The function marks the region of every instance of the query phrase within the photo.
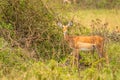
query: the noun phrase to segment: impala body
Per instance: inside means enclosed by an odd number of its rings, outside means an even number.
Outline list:
[[[92,50],[96,48],[96,46],[97,45],[88,43],[78,42],[78,45],[80,46],[78,46],[81,51],[88,51]]]

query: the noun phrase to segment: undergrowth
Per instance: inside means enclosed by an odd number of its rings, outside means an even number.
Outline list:
[[[65,59],[61,59],[59,62],[54,59],[49,60],[45,61],[43,60],[37,61],[25,55],[24,50],[23,50],[19,48],[10,48],[9,44],[2,38],[0,38],[0,45],[1,43],[0,52],[0,79],[3,80],[23,80],[119,80],[120,78],[120,70],[119,66],[120,62],[119,61],[120,57],[119,54],[120,50],[119,43],[112,43],[112,42],[108,44],[107,51],[109,53],[109,57],[110,63],[109,67],[105,66],[105,65],[99,68],[99,67],[96,66],[99,64],[94,61],[98,59],[93,60],[91,60],[95,58],[94,57],[90,57],[91,55],[86,54],[88,53],[79,53],[83,56],[82,60],[83,60],[81,64],[84,63],[84,65],[81,65],[79,70],[73,65],[72,67],[71,63],[67,64],[66,63],[67,60],[71,58],[67,57]],[[85,63],[88,64],[92,62],[94,65],[85,66]],[[87,61],[89,62],[86,62]]]

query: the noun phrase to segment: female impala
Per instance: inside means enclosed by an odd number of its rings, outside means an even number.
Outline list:
[[[72,21],[71,21],[66,25],[62,25],[62,23],[60,22],[58,22],[58,26],[62,27],[63,29],[64,38],[68,43],[69,45],[72,49],[73,50],[72,53],[76,58],[77,56],[77,60],[79,60],[79,53],[78,52],[79,50],[84,51],[90,51],[96,49],[96,50],[98,53],[100,58],[104,57],[106,61],[106,63],[109,63],[107,54],[103,53],[103,49],[104,41],[103,37],[99,36],[95,35],[97,36],[72,36],[67,34],[67,31],[68,27],[72,26]]]

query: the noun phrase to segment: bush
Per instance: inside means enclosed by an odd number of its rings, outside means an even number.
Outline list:
[[[0,24],[0,36],[4,37],[5,39],[6,40],[10,42],[12,47],[20,47],[28,51],[28,52],[31,57],[36,57],[34,58],[41,59],[38,57],[42,57],[45,59],[55,58],[59,58],[61,56],[61,52],[65,51],[60,50],[61,48],[61,46],[65,46],[61,40],[62,35],[61,37],[60,33],[61,34],[58,30],[59,29],[55,27],[54,22],[54,17],[45,6],[41,0],[33,0],[35,1],[27,0],[6,0],[1,2],[2,5],[0,6],[1,8],[1,12],[0,12],[2,16],[2,20]]]

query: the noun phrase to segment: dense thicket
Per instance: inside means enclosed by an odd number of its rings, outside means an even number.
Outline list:
[[[54,22],[54,18],[52,14],[50,14],[48,9],[46,8],[41,0],[2,0],[0,4],[1,4],[0,9],[1,7],[1,14],[0,31],[0,36],[4,37],[5,39],[11,43],[12,47],[16,47],[14,46],[20,47],[26,50],[31,56],[42,57],[49,59],[50,58],[59,58],[60,56],[61,48],[59,48],[63,45],[64,47],[64,44],[62,44],[60,33],[59,34],[58,28],[55,27]],[[59,52],[57,51],[59,50],[60,50]],[[57,57],[56,56],[56,55],[57,53]],[[64,52],[64,49],[63,50]]]

